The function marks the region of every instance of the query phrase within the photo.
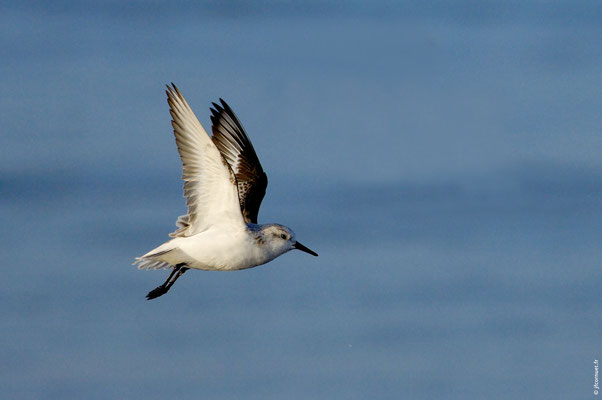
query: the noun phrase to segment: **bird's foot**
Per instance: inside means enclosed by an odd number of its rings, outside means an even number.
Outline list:
[[[161,285],[154,289],[149,292],[146,296],[147,300],[151,300],[161,296],[166,293],[169,289],[169,287],[164,286],[166,285]]]

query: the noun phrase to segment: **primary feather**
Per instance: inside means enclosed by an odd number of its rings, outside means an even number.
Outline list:
[[[205,230],[214,225],[235,224],[244,226],[244,221],[240,210],[236,180],[231,169],[196,117],[192,110],[175,85],[167,89],[168,102],[177,146],[183,166],[184,194],[189,213],[179,219],[181,227],[171,235],[177,237],[194,235]]]
[[[211,120],[213,133],[212,140],[231,168],[236,178],[241,212],[246,223],[257,223],[258,212],[268,184],[267,176],[263,170],[253,146],[240,122],[233,111],[224,100],[220,99],[221,105],[213,103]]]

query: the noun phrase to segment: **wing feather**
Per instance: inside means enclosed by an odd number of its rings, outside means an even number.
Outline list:
[[[263,170],[252,144],[240,122],[230,107],[224,100],[220,99],[221,106],[213,102],[211,121],[213,134],[212,140],[219,151],[229,164],[237,180],[240,208],[245,222],[256,223],[261,202],[265,194],[268,182],[267,177]]]
[[[209,137],[184,98],[173,82],[171,87],[167,87],[167,95],[176,143],[183,167],[184,193],[188,210],[188,214],[179,218],[177,224],[179,229],[170,236],[190,236],[203,231],[214,225],[237,224],[244,225],[238,199],[238,190],[235,177],[227,162]]]

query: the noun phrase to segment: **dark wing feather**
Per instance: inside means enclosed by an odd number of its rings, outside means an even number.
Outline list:
[[[268,181],[253,147],[242,125],[232,110],[224,100],[220,98],[221,106],[213,102],[211,121],[212,122],[213,142],[230,166],[237,180],[240,206],[243,217],[247,223],[257,223],[258,212],[267,187]]]

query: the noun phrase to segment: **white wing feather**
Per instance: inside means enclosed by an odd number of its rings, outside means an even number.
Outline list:
[[[184,194],[189,212],[185,218],[186,222],[172,236],[190,236],[206,230],[212,226],[218,225],[245,226],[240,209],[236,181],[230,168],[202,126],[179,90],[172,84],[173,88],[168,86],[167,94],[177,147],[183,164]]]

